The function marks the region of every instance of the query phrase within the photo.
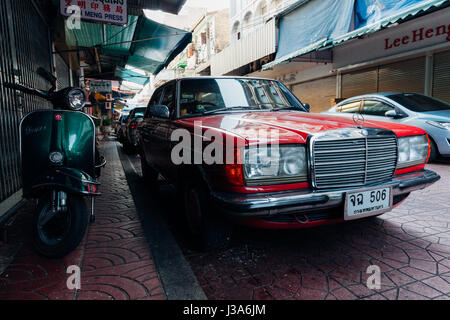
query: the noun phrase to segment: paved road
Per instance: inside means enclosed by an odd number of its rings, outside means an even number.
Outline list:
[[[213,299],[441,299],[450,300],[450,164],[433,164],[428,167],[440,173],[443,179],[428,189],[416,192],[398,208],[378,218],[306,230],[292,231],[270,231],[238,228],[231,248],[225,251],[204,254],[195,250],[185,230],[178,223],[173,190],[164,184],[160,188],[157,204],[208,298]],[[381,290],[369,290],[366,285],[368,277],[367,268],[372,265],[380,266],[381,274]],[[141,175],[138,156],[128,156],[135,169],[134,175]]]

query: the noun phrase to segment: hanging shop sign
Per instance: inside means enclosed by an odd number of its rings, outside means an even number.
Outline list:
[[[111,93],[112,91],[112,85],[110,81],[90,81],[89,86],[91,91],[107,93]]]
[[[128,23],[127,6],[127,0],[60,0],[60,4],[61,14],[64,16],[76,18],[77,14],[81,20],[87,20],[99,22],[107,24],[111,24],[124,25]]]

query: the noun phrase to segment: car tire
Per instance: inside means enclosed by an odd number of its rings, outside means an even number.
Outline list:
[[[123,149],[124,153],[128,155],[132,155],[134,153],[133,150],[132,146],[130,145],[128,141],[125,140],[123,143]]]
[[[154,187],[157,187],[157,183],[159,174],[155,169],[148,165],[144,157],[141,154],[141,167],[143,179],[145,182]]]
[[[434,141],[430,138],[430,149],[431,149],[430,153],[429,162],[433,162],[437,160],[439,156],[439,153],[436,145]]]
[[[203,182],[196,178],[187,180],[183,188],[184,213],[188,228],[191,234],[195,237],[197,244],[202,251],[207,252],[215,251],[228,248],[231,242],[233,230],[231,224],[219,215],[215,214],[210,202],[209,193]]]

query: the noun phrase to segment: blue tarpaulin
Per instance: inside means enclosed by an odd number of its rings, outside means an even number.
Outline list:
[[[294,52],[310,46],[316,43],[345,34],[350,31],[355,0],[321,0],[319,1],[311,1],[307,2],[301,7],[295,11],[283,16],[280,21],[279,42],[279,47],[276,59],[280,59]]]
[[[361,28],[376,22],[383,20],[385,18],[396,15],[400,12],[410,9],[422,3],[427,2],[427,0],[357,0],[355,8],[355,29]]]
[[[262,69],[266,70],[279,64],[288,62],[292,59],[311,52],[325,48],[330,48],[343,42],[378,31],[396,22],[401,22],[414,17],[418,14],[427,12],[433,9],[450,5],[450,0],[341,0],[337,1],[331,0],[312,0],[280,14],[279,47],[277,55],[274,61],[264,65]]]

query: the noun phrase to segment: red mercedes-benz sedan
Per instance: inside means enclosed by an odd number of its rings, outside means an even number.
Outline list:
[[[183,204],[182,212],[192,233],[198,236],[206,249],[222,247],[229,241],[231,233],[230,221],[262,228],[303,228],[376,216],[389,211],[407,198],[412,191],[423,189],[441,178],[435,173],[424,168],[430,153],[428,136],[424,130],[415,127],[384,122],[366,121],[358,115],[351,119],[327,115],[309,113],[309,107],[292,94],[286,86],[276,80],[230,77],[201,77],[175,80],[167,83],[155,91],[139,129],[143,177],[154,185],[160,174],[175,185],[178,191],[175,201]]]

